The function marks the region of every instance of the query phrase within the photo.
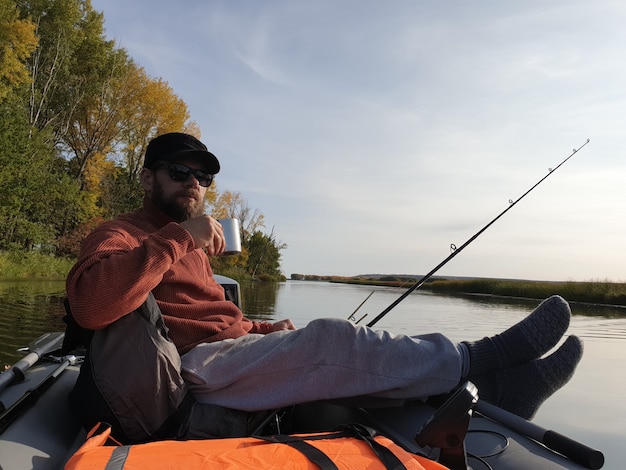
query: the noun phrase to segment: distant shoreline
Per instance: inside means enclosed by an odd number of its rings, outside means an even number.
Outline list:
[[[480,278],[453,278],[437,277],[425,282],[421,289],[439,293],[460,294],[475,294],[532,299],[543,299],[555,294],[563,297],[570,302],[575,302],[620,307],[626,307],[626,283],[603,281],[538,281]],[[292,275],[291,280],[300,280],[323,281],[350,284],[408,288],[415,284],[420,278],[416,277],[367,275],[351,277],[333,276],[326,276]]]

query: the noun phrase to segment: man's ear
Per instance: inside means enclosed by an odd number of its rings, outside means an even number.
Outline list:
[[[146,192],[150,193],[151,191],[155,176],[153,171],[147,168],[143,168],[140,174],[140,181],[143,188]]]

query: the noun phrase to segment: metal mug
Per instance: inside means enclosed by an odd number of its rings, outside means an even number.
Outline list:
[[[218,219],[218,221],[222,226],[224,234],[226,247],[222,255],[233,255],[241,253],[241,241],[239,223],[238,219],[234,218],[228,218],[226,219]]]

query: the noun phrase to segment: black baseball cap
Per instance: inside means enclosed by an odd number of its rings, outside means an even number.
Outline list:
[[[147,147],[143,167],[151,169],[159,162],[172,162],[184,158],[188,159],[191,158],[203,165],[206,171],[211,174],[217,174],[221,168],[218,160],[215,155],[208,151],[206,146],[194,136],[184,133],[173,132],[160,135],[151,140]]]

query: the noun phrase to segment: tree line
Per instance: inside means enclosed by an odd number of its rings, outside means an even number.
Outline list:
[[[198,125],[191,120],[187,105],[163,79],[151,77],[122,49],[104,35],[104,14],[94,10],[89,0],[0,0],[0,251],[44,249],[58,256],[76,256],[80,241],[99,223],[140,206],[144,194],[138,180],[147,143],[160,133],[180,131],[200,137]],[[231,275],[241,274],[261,278],[280,278],[280,252],[287,246],[277,240],[273,229],[266,233],[263,214],[250,206],[239,192],[219,191],[215,184],[207,192],[207,209],[215,217],[237,217],[241,223],[243,253],[237,256],[212,258],[215,271]]]

